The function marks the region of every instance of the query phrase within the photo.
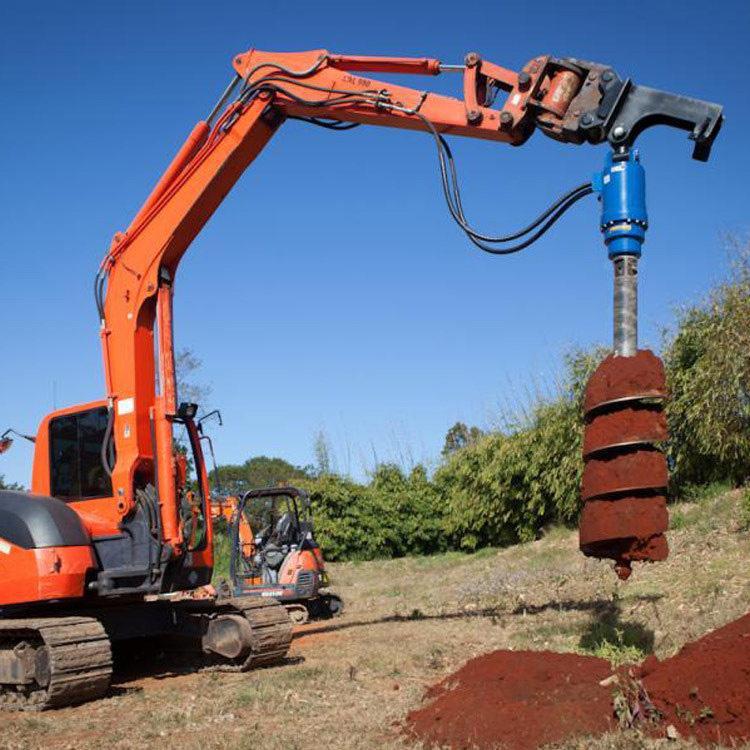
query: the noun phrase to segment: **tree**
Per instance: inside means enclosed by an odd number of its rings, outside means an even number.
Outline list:
[[[301,480],[310,479],[313,473],[312,467],[298,467],[283,459],[278,457],[257,456],[248,459],[243,464],[218,466],[218,472],[221,489],[229,494],[240,495],[251,489],[276,486],[283,484],[293,484]]]
[[[447,456],[472,444],[476,443],[485,433],[479,428],[474,426],[468,427],[465,423],[458,421],[448,431],[445,437],[442,455]]]
[[[5,481],[4,475],[0,475],[0,490],[10,490],[23,491],[24,487],[17,483],[9,483]]]
[[[190,348],[184,348],[175,353],[175,371],[177,395],[177,404],[184,402],[198,404],[205,414],[208,399],[212,390],[210,386],[192,380],[192,376],[200,369],[202,362]],[[186,431],[184,426],[175,437],[175,446],[178,451],[187,455],[188,465],[188,475],[192,477],[194,468],[192,454],[188,447],[188,443]]]
[[[325,432],[321,428],[316,434],[314,438],[314,444],[313,448],[316,462],[316,468],[318,475],[323,476],[333,474],[333,469],[332,452],[329,440]]]
[[[200,404],[205,409],[212,390],[209,385],[194,381],[193,377],[202,365],[202,360],[189,348],[182,348],[175,355],[175,361],[178,401]]]

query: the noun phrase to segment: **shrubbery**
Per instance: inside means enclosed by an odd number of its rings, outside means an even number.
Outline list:
[[[689,484],[701,484],[728,479],[737,485],[750,478],[750,245],[734,250],[735,262],[730,280],[716,287],[705,302],[688,307],[680,312],[675,330],[667,339],[664,356],[671,396],[667,411],[671,438],[670,455],[673,464],[672,483],[675,491]]]
[[[553,522],[574,524],[578,516],[582,434],[581,401],[586,381],[605,353],[602,349],[568,355],[557,392],[551,397],[540,397],[510,418],[508,429],[486,433],[458,422],[448,433],[441,464],[430,479],[421,465],[408,472],[388,463],[378,467],[367,485],[321,471],[315,476],[308,470],[273,463],[273,467],[291,474],[280,478],[306,486],[311,495],[318,539],[330,560],[363,559],[432,553],[449,549],[467,550],[534,539],[545,525]],[[664,358],[672,397],[667,408],[671,439],[668,449],[673,471],[672,493],[684,491],[686,487],[729,479],[737,485],[750,477],[750,247],[736,254],[737,262],[730,280],[718,286],[705,301],[687,308],[678,315],[674,332],[665,337]],[[247,465],[235,468],[234,477],[247,474]]]
[[[582,472],[581,451],[582,429],[580,415],[582,392],[589,375],[599,361],[597,354],[578,352],[567,358],[563,381],[556,396],[532,405],[509,433],[493,433],[452,454],[436,472],[434,480],[447,505],[446,531],[453,546],[462,549],[532,540],[542,527],[552,521],[572,522],[578,514],[578,489]]]
[[[326,475],[300,483],[310,494],[318,540],[329,560],[356,560],[430,553],[447,549],[443,525],[443,506],[435,485],[429,481],[424,467],[418,466],[407,475],[394,465],[384,464],[379,466],[369,484],[363,485],[335,475]]]

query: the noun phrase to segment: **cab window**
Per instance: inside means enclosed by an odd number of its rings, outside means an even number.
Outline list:
[[[112,496],[111,479],[104,469],[101,459],[101,450],[107,428],[108,414],[106,406],[73,414],[56,417],[50,421],[49,431],[50,439],[51,494],[63,500],[69,501]]]

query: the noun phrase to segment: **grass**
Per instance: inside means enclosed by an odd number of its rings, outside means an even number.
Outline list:
[[[231,543],[228,529],[226,523],[221,519],[214,525],[214,568],[212,582],[215,586],[223,580],[229,580],[230,572]]]
[[[294,640],[288,664],[244,674],[207,672],[172,674],[167,663],[146,660],[147,668],[121,681],[108,699],[39,716],[3,714],[0,747],[4,750],[113,750],[172,745],[189,750],[293,750],[314,744],[334,750],[417,750],[400,738],[396,724],[421,702],[424,690],[475,656],[498,648],[547,649],[592,654],[618,664],[633,662],[652,650],[661,658],[670,655],[688,641],[745,613],[750,607],[750,543],[742,519],[749,502],[747,492],[718,490],[696,494],[674,508],[668,562],[637,568],[627,584],[618,581],[607,564],[580,557],[575,532],[552,527],[542,540],[504,549],[487,549],[474,554],[452,553],[422,558],[331,565],[334,586],[348,602],[345,617],[328,624],[310,626]],[[633,732],[570,741],[563,750],[648,750],[662,746]],[[679,739],[668,746],[677,750],[694,746]]]
[[[742,493],[740,501],[740,522],[739,527],[741,531],[750,531],[750,488],[745,488]]]

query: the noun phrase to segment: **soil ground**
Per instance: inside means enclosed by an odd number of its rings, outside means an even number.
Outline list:
[[[709,493],[671,508],[670,559],[664,563],[637,567],[629,582],[619,583],[608,564],[584,559],[578,551],[576,533],[552,528],[541,541],[500,550],[331,566],[335,587],[347,601],[348,611],[340,620],[299,628],[287,664],[246,674],[180,671],[153,648],[122,655],[125,665],[108,698],[94,703],[44,714],[0,714],[0,748],[117,749],[170,746],[188,749],[241,748],[264,750],[307,748],[418,748],[399,732],[399,722],[422,702],[425,690],[477,655],[498,649],[530,649],[591,654],[619,663],[638,660],[651,651],[661,658],[674,654],[683,644],[750,611],[750,534],[743,530],[740,492]],[[570,740],[564,750],[694,747],[684,740],[648,739],[633,731]]]

